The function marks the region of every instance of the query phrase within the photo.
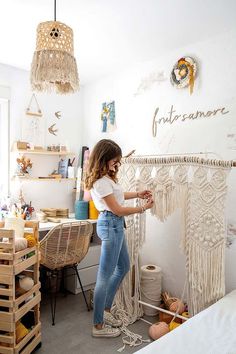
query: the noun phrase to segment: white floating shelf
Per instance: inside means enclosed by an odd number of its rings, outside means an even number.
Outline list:
[[[20,179],[26,181],[59,181],[57,182],[66,181],[74,181],[77,179],[75,178],[57,178],[41,177],[42,178],[38,177],[30,177],[18,176],[14,176],[13,179]]]
[[[44,155],[52,155],[61,156],[72,155],[76,155],[76,154],[72,152],[64,151],[59,152],[57,151],[39,150],[35,150],[25,149],[27,150],[19,149],[15,149],[11,152],[14,152],[22,154],[27,154]]]

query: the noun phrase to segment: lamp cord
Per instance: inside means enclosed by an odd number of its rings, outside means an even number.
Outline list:
[[[54,0],[54,21],[56,21],[56,0]]]

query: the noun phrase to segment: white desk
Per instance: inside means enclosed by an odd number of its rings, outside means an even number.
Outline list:
[[[92,223],[96,223],[98,221],[96,220],[91,219],[83,220],[78,220],[74,218],[70,218],[64,219],[63,217],[59,223],[51,222],[40,222],[39,225],[39,232],[45,231],[49,231],[50,230],[54,227],[60,224],[64,223],[80,221],[88,221]]]

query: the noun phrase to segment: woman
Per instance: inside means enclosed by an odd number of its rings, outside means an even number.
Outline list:
[[[122,321],[114,317],[110,311],[117,290],[126,273],[129,271],[129,258],[124,233],[124,216],[136,213],[142,213],[153,206],[153,202],[151,192],[146,190],[141,192],[123,192],[122,188],[118,183],[117,178],[117,174],[122,154],[121,148],[116,143],[111,140],[103,139],[96,144],[91,154],[85,180],[85,187],[90,191],[96,207],[100,212],[97,224],[97,234],[102,241],[100,262],[97,277],[96,285],[94,293],[94,325],[92,331],[93,337],[115,337],[120,335],[120,331],[118,327],[122,326]],[[146,203],[141,207],[127,207],[123,206],[125,199],[137,198],[146,199]]]

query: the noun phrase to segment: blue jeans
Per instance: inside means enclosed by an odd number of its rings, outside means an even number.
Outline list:
[[[121,282],[126,274],[129,270],[130,265],[128,252],[124,234],[124,217],[119,217],[108,211],[105,211],[100,213],[97,223],[97,234],[102,241],[100,261],[94,295],[94,324],[99,324],[103,323],[103,314],[105,308],[111,308],[116,292]]]

